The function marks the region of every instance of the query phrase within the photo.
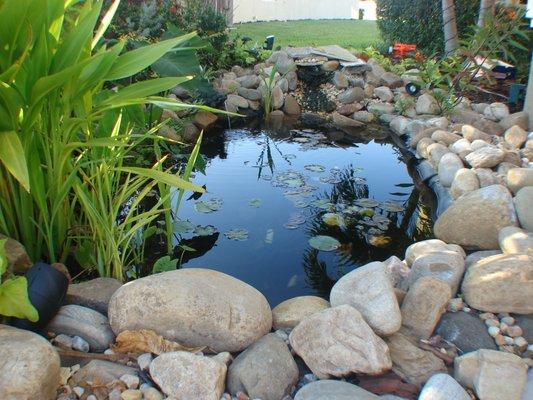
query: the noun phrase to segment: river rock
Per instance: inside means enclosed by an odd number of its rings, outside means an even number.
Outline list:
[[[344,381],[330,380],[320,380],[308,384],[302,387],[295,395],[294,400],[378,400],[381,398],[357,386]]]
[[[109,325],[108,319],[102,314],[96,311],[82,306],[72,304],[61,307],[59,311],[49,324],[45,328],[45,332],[52,332],[56,334],[64,334],[72,336],[79,336],[88,342],[92,352],[102,352],[108,348],[114,341],[115,337]]]
[[[482,251],[479,251],[473,252],[468,255],[465,260],[465,266],[467,270],[471,265],[472,265],[484,258],[502,254],[500,250],[486,250]]]
[[[526,131],[522,128],[516,125],[515,125],[505,131],[504,138],[506,143],[513,148],[521,148],[526,141],[528,135]]]
[[[365,126],[362,122],[356,121],[351,118],[342,115],[336,112],[335,111],[332,115],[332,119],[335,126],[342,129],[343,128],[359,128]]]
[[[489,119],[493,121],[499,121],[503,119],[504,119],[510,115],[509,110],[506,104],[497,102],[490,104],[484,111],[484,116]]]
[[[450,152],[443,155],[439,162],[438,167],[438,173],[439,179],[441,184],[446,187],[450,187],[454,179],[455,175],[458,171],[464,167],[462,160],[455,154]]]
[[[353,119],[360,122],[366,123],[370,123],[375,120],[375,115],[367,111],[356,111],[352,116]]]
[[[391,88],[398,88],[402,86],[403,86],[403,82],[401,78],[397,75],[393,73],[389,72],[386,72],[380,76],[382,84]]]
[[[390,369],[392,365],[388,348],[384,341],[374,333],[364,320],[359,311],[348,305],[342,305],[321,311],[303,320],[290,334],[290,343],[295,352],[300,356],[315,375],[321,379],[325,379],[331,376],[341,377],[354,373],[360,373],[372,375],[378,375]]]
[[[399,136],[402,136],[406,134],[406,130],[410,122],[410,120],[409,119],[402,116],[396,116],[391,120],[389,125],[390,125],[391,130]]]
[[[460,357],[455,358],[454,363],[454,378],[463,385],[474,390],[476,394],[480,399],[487,400],[521,400],[523,391],[527,380],[527,366],[521,358],[513,354],[499,351],[489,350],[482,349],[474,352],[468,353]]]
[[[463,125],[461,129],[461,132],[464,138],[468,140],[470,142],[472,142],[476,140],[482,140],[486,142],[488,142],[491,140],[491,136],[484,132],[470,125]]]
[[[343,72],[339,71],[336,71],[333,76],[333,83],[337,89],[345,89],[349,87],[349,83],[346,76]]]
[[[271,96],[271,105],[275,111],[279,109],[283,106],[284,102],[284,94],[282,90],[279,86],[275,86],[272,91]]]
[[[533,186],[528,186],[519,190],[516,195],[514,199],[514,204],[520,225],[525,229],[533,233],[533,209],[531,206],[533,203]]]
[[[506,182],[508,187],[513,193],[517,193],[521,188],[528,186],[533,186],[533,168],[512,168],[507,171],[506,178]]]
[[[346,104],[357,102],[364,100],[364,91],[362,88],[358,87],[354,87],[346,90],[338,96],[338,99],[341,103]]]
[[[442,130],[439,129],[434,132],[433,133],[431,137],[435,142],[438,142],[447,146],[449,146],[463,138],[460,135]]]
[[[19,242],[4,235],[0,234],[0,240],[6,240],[4,245],[5,253],[8,263],[14,272],[19,273],[25,273],[33,264],[28,255],[26,251],[24,246]]]
[[[150,329],[170,340],[174,340],[186,346],[207,346],[216,352],[228,351],[232,352],[244,349],[270,331],[272,324],[272,314],[268,303],[264,296],[254,288],[239,280],[218,271],[196,268],[188,268],[158,274],[139,279],[121,287],[112,297],[109,307],[109,317],[112,329],[117,334],[125,330]]]
[[[203,111],[199,111],[201,112],[196,113],[194,119],[194,123],[201,129],[206,129],[212,125],[217,121],[217,117],[214,113]]]
[[[427,276],[416,280],[407,293],[403,301],[401,309],[402,317],[402,325],[406,328],[416,337],[420,339],[428,339],[432,334],[441,316],[444,313],[447,302],[452,298],[450,286],[446,283],[431,277]]]
[[[327,72],[334,71],[338,69],[340,65],[339,61],[335,60],[325,61],[324,63],[321,67],[322,70]]]
[[[67,294],[65,300],[65,304],[74,304],[90,308],[99,312],[104,315],[107,315],[109,301],[114,292],[123,285],[122,283],[116,279],[112,278],[96,278],[91,280],[75,284],[69,285]]]
[[[454,200],[458,198],[464,194],[472,192],[480,188],[479,180],[477,175],[475,171],[471,169],[465,168],[460,168],[456,173],[450,189],[450,192]]]
[[[465,253],[463,249],[459,246],[452,244],[448,244],[438,239],[429,239],[423,241],[417,242],[409,246],[406,250],[405,259],[407,266],[411,267],[414,262],[417,258],[431,253],[445,251],[450,251],[455,252],[465,258]]]
[[[505,156],[505,152],[498,148],[491,146],[485,146],[468,154],[465,159],[469,164],[473,168],[490,168],[494,167],[503,161]]]
[[[246,76],[239,77],[235,80],[239,83],[240,87],[248,89],[257,89],[261,82],[261,79],[256,75],[244,75]]]
[[[500,248],[504,254],[526,254],[533,257],[533,233],[524,230],[514,226],[506,227],[500,230],[498,237]]]
[[[394,112],[394,107],[391,103],[370,102],[367,106],[367,110],[377,115],[389,114],[393,114]]]
[[[428,138],[423,138],[417,142],[416,150],[419,156],[425,159],[429,159],[429,155],[428,150],[429,146],[435,143],[432,139]]]
[[[529,124],[529,117],[528,112],[522,111],[520,112],[514,113],[502,119],[499,123],[505,131],[506,130],[516,125],[520,127],[525,130],[528,130]]]
[[[392,368],[394,372],[407,382],[419,387],[425,383],[433,374],[446,371],[446,367],[443,361],[432,353],[419,348],[416,344],[416,340],[413,339],[400,332],[398,332],[386,339],[390,352],[393,365]]]
[[[390,88],[386,86],[381,86],[374,89],[374,96],[385,102],[390,102],[394,99],[394,95]]]
[[[503,179],[500,179],[497,173],[487,168],[478,168],[474,170],[478,178],[480,184],[480,188],[494,185],[503,184]]]
[[[440,335],[443,339],[455,345],[462,354],[481,349],[486,349],[497,350],[494,340],[487,332],[487,328],[483,321],[477,317],[465,312],[460,311],[458,312],[448,312],[443,315],[436,330],[436,334]]]
[[[410,270],[405,261],[400,260],[397,256],[392,256],[383,262],[385,269],[386,273],[394,288],[397,288],[403,290],[408,290],[408,278],[411,271]]]
[[[294,71],[290,71],[290,72],[286,74],[285,78],[287,79],[288,85],[289,90],[292,91],[296,90],[298,84],[298,80],[297,73]]]
[[[445,373],[441,373],[432,376],[425,385],[419,396],[418,400],[471,400],[470,396],[460,384],[451,376]]]
[[[440,110],[437,102],[434,97],[429,94],[425,93],[418,97],[415,107],[417,114],[421,114],[436,115],[438,114]]]
[[[401,326],[401,314],[395,294],[393,285],[388,277],[386,266],[381,262],[372,262],[354,270],[340,278],[333,287],[330,294],[330,302],[333,307],[347,304],[357,309],[361,314],[365,320],[378,335],[389,335],[399,330]]]
[[[482,311],[499,313],[508,312],[523,314],[533,313],[533,277],[533,258],[527,255],[506,254],[497,255],[482,259],[469,267],[462,284],[462,289],[466,302],[472,307]]]
[[[92,360],[77,371],[72,377],[73,384],[82,384],[88,382],[94,382],[102,385],[106,385],[118,379],[124,375],[131,375],[135,376],[137,374],[137,370],[122,364],[101,360]]]
[[[473,122],[472,125],[478,129],[490,135],[495,136],[501,136],[504,132],[503,128],[501,127],[499,123],[484,118],[480,118]]]
[[[349,104],[343,104],[338,107],[337,110],[338,113],[345,116],[353,115],[355,112],[360,111],[363,107],[364,106],[359,103],[353,103]]]
[[[517,224],[517,219],[510,192],[502,185],[491,185],[466,194],[457,199],[450,206],[437,220],[434,228],[435,236],[445,242],[458,244],[466,248],[481,249],[496,249],[498,245],[498,232],[503,227]]]
[[[166,353],[160,355],[152,361],[149,368],[151,377],[167,396],[180,399],[193,399],[220,400],[224,390],[226,373],[227,369],[226,365],[205,356],[192,354],[188,352],[179,351]]]
[[[0,398],[7,400],[30,400],[34,399],[47,400],[56,399],[56,392],[60,383],[60,359],[57,353],[47,340],[35,333],[10,327],[6,325],[0,325]]]
[[[254,101],[258,101],[262,99],[262,94],[259,90],[250,88],[246,88],[242,87],[238,89],[238,95],[246,99]],[[246,107],[241,107],[244,108],[248,108]]]
[[[227,390],[235,396],[239,391],[245,393],[252,398],[259,398],[263,400],[281,400],[292,391],[298,380],[299,373],[298,368],[285,342],[275,332],[266,335],[237,356],[229,368],[227,379]]]
[[[301,114],[301,108],[295,97],[291,95],[287,95],[285,98],[283,109],[284,112],[289,115],[298,116]]]
[[[430,145],[429,145],[427,149],[428,156],[428,160],[436,170],[438,166],[442,157],[446,154],[450,152],[450,150],[445,146],[439,143],[434,143]]]
[[[285,301],[276,306],[272,311],[273,319],[273,325],[274,329],[291,329],[297,326],[305,318],[318,312],[330,307],[328,300],[315,296],[300,296]]]
[[[456,154],[459,155],[464,154],[468,154],[473,151],[472,150],[470,141],[464,138],[458,140],[449,146],[450,150]]]
[[[464,256],[453,251],[440,251],[430,253],[416,258],[411,267],[411,273],[409,276],[409,287],[413,286],[416,281],[421,278],[427,276],[432,277],[448,284],[451,290],[451,296],[454,297],[461,281],[465,268]]]

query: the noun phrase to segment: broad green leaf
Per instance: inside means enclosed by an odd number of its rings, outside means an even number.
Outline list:
[[[325,251],[334,251],[340,247],[340,242],[333,237],[320,235],[318,236],[312,237],[309,241],[310,246],[318,250]]]
[[[26,277],[16,277],[7,280],[0,284],[0,315],[26,319],[35,322],[39,320],[39,316],[37,311],[31,303],[28,296],[28,287]]]
[[[177,265],[178,260],[175,259],[171,259],[170,256],[164,256],[157,260],[154,264],[152,272],[155,274],[158,273],[175,270]]]
[[[0,132],[0,160],[6,168],[20,183],[28,193],[30,190],[29,175],[24,150],[22,144],[17,133],[13,131],[7,132]]]
[[[91,45],[91,49],[95,48],[98,42],[103,36],[110,24],[113,18],[120,3],[120,0],[114,0],[113,2],[102,18],[99,26],[93,38]]]
[[[117,169],[119,170],[136,175],[143,176],[158,182],[161,182],[170,186],[180,189],[188,190],[201,193],[206,192],[203,188],[186,181],[179,177],[165,172],[152,169],[141,168],[137,167],[123,167]]]
[[[169,51],[173,48],[190,39],[196,35],[196,31],[192,33],[175,38],[166,40],[150,45],[139,48],[126,53],[120,56],[106,78],[108,80],[115,80],[129,77],[143,70],[151,65]]]
[[[4,239],[0,240],[0,284],[2,281],[2,275],[6,272],[8,264],[7,258],[5,250],[5,244],[7,241],[7,239]]]

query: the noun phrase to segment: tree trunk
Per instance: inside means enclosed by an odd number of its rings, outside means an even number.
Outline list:
[[[458,49],[459,45],[457,28],[455,10],[454,0],[442,0],[443,22],[443,26],[445,45],[445,54],[449,55]]]
[[[495,9],[495,0],[481,0],[480,5],[480,9],[478,19],[478,26],[482,27],[485,23],[486,17],[489,13],[493,15],[494,15]]]

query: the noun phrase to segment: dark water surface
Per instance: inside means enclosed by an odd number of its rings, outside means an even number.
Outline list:
[[[320,133],[309,131],[293,131],[282,136],[262,131],[228,130],[205,139],[202,152],[207,162],[206,175],[196,174],[195,183],[206,186],[208,192],[198,199],[184,200],[179,211],[180,218],[189,222],[176,224],[177,243],[194,248],[196,252],[185,252],[182,267],[205,267],[222,271],[250,284],[262,292],[273,306],[290,297],[311,294],[327,297],[334,282],[344,274],[371,261],[384,260],[393,255],[402,257],[407,245],[430,235],[432,224],[429,207],[423,201],[425,190],[414,184],[398,149],[385,140],[371,141],[366,144],[335,144]],[[308,241],[317,235],[334,237],[341,245],[334,251],[316,250]],[[191,231],[195,225],[210,226],[206,229]]]

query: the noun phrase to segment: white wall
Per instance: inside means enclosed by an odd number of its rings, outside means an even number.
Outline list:
[[[359,8],[365,9],[365,19],[376,20],[376,8],[374,0],[233,0],[233,23],[260,21],[312,19],[357,19],[359,15]]]

